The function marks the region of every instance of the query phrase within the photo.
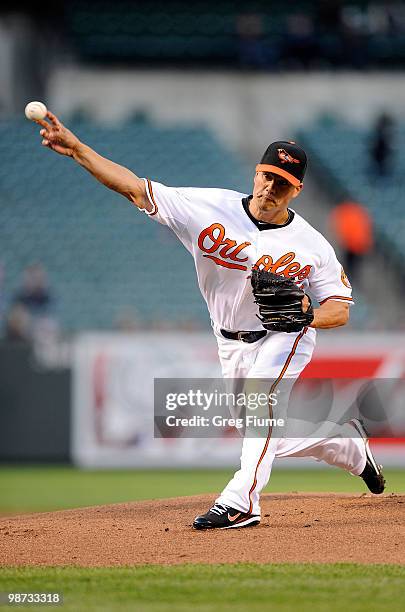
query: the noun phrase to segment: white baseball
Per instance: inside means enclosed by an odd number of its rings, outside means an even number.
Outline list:
[[[45,119],[47,111],[46,105],[39,101],[32,101],[26,105],[25,110],[25,115],[28,119],[33,121],[38,120]]]

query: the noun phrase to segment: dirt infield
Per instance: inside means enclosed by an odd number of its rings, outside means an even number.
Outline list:
[[[204,532],[192,530],[191,523],[195,515],[207,510],[213,500],[210,495],[92,507],[62,511],[0,518],[0,564],[8,566],[21,565],[47,565],[110,566],[145,564],[268,562],[345,562],[405,564],[405,496],[340,495],[318,494],[275,494],[262,496],[262,523],[259,527]]]

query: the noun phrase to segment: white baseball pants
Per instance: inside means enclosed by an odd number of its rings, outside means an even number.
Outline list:
[[[360,437],[353,437],[353,428],[349,423],[340,427],[337,437],[321,438],[308,437],[304,438],[269,437],[244,437],[243,441],[240,467],[216,501],[241,511],[260,515],[259,495],[269,481],[274,457],[310,457],[341,468],[355,475],[361,474],[365,467],[366,459],[364,442]],[[214,331],[218,342],[219,356],[224,378],[243,379],[271,379],[277,382],[284,378],[296,379],[311,359],[315,345],[316,333],[314,329],[308,328],[299,333],[271,333],[257,342],[250,344],[239,341],[225,339],[214,324]]]

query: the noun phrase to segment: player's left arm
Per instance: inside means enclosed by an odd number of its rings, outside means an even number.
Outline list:
[[[349,304],[332,299],[325,302],[318,308],[314,308],[314,320],[309,327],[325,329],[337,327],[345,325],[349,319]],[[303,301],[303,310],[306,311],[309,305],[309,301],[306,295]]]
[[[313,310],[314,318],[309,327],[324,329],[339,327],[348,323],[349,318],[350,304],[354,303],[352,297],[352,288],[342,266],[338,260],[332,246],[324,238],[318,240],[320,259],[319,263],[315,268],[309,278],[309,289],[310,293],[321,306]],[[305,311],[307,299],[303,299],[303,310]]]

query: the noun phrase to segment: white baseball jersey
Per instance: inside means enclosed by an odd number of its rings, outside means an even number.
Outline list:
[[[254,331],[264,329],[257,317],[258,310],[253,298],[250,277],[252,268],[265,269],[292,279],[321,304],[329,299],[352,302],[350,285],[332,247],[322,235],[294,211],[289,210],[289,219],[283,226],[261,223],[252,217],[249,210],[249,196],[234,191],[218,189],[172,188],[145,179],[148,197],[153,207],[148,215],[172,229],[194,258],[199,286],[208,306],[217,340],[223,376],[232,380],[244,379],[273,380],[272,391],[283,377],[296,379],[311,359],[315,344],[316,330],[306,328],[299,333],[271,333],[252,344],[227,339],[219,332],[220,327],[232,331]],[[364,442],[353,438],[353,427],[345,424],[337,438],[300,438],[272,437],[272,427],[266,437],[244,437],[240,468],[219,496],[216,502],[257,517],[260,513],[259,495],[270,476],[274,457],[312,457],[343,468],[354,474],[361,474],[366,462]]]
[[[257,317],[258,309],[254,302],[250,280],[251,268],[265,269],[292,279],[321,304],[330,299],[352,303],[351,286],[331,246],[325,238],[297,213],[291,210],[288,222],[283,227],[256,221],[249,212],[247,195],[235,191],[212,188],[175,188],[145,179],[146,191],[153,208],[149,216],[172,229],[194,259],[200,290],[206,302],[214,325],[232,331],[254,331],[264,329]]]

